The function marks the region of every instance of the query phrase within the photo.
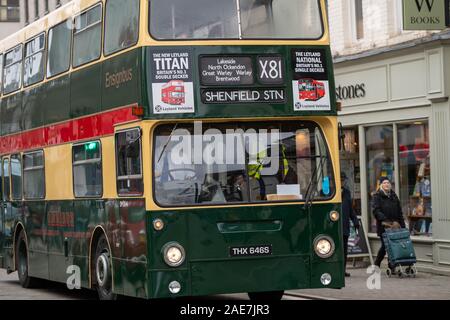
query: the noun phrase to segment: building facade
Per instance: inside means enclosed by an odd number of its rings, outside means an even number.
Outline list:
[[[336,94],[342,105],[340,120],[345,130],[345,150],[341,155],[342,170],[350,177],[349,186],[353,193],[355,210],[360,214],[369,237],[372,254],[376,254],[380,245],[371,208],[372,196],[379,186],[378,181],[381,176],[388,176],[393,182],[393,186],[401,201],[404,218],[414,243],[420,269],[450,275],[450,198],[448,194],[450,183],[450,30],[432,31],[404,31],[402,27],[402,15],[401,0],[331,0],[329,6],[331,35],[335,66]]]
[[[19,30],[30,23],[36,20],[58,7],[70,1],[68,0],[0,0],[0,40],[13,33]]]

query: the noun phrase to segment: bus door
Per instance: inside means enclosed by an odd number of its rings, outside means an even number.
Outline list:
[[[2,209],[1,207],[2,215],[1,219],[2,221],[2,226],[1,228],[3,232],[3,241],[2,246],[7,247],[9,242],[12,246],[12,231],[13,227],[12,210],[12,205],[10,199],[11,194],[10,183],[10,161],[9,157],[4,157],[2,160]]]

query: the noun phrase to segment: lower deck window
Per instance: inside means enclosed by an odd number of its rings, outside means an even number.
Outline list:
[[[161,206],[174,206],[204,204],[250,203],[273,201],[303,201],[309,192],[315,200],[329,199],[333,196],[335,188],[331,162],[327,146],[320,128],[313,122],[295,122],[208,124],[197,123],[193,124],[162,125],[156,128],[155,135],[154,161],[155,199]]]
[[[27,153],[23,155],[23,190],[25,199],[43,199],[45,196],[45,176],[44,159],[44,155],[43,151],[36,151],[38,152]]]
[[[100,197],[103,193],[101,152],[100,147],[100,141],[95,141],[73,146],[73,171],[74,191],[75,197]]]

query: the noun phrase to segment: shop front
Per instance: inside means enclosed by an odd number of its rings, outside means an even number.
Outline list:
[[[448,97],[450,92],[450,41],[444,38],[430,38],[417,45],[401,45],[382,51],[367,52],[354,56],[335,58],[336,94],[342,105],[340,121],[344,127],[345,139],[345,151],[341,151],[341,171],[346,173],[348,186],[352,193],[355,211],[360,214],[369,237],[372,253],[376,254],[381,242],[376,235],[376,222],[372,214],[371,202],[373,193],[378,190],[380,176],[386,176],[392,181],[393,187],[400,199],[404,218],[413,240],[418,260],[418,267],[423,270],[450,275],[450,105]]]

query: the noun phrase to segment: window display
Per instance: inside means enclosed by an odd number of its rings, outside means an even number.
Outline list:
[[[394,154],[394,138],[393,134],[394,130],[392,125],[383,125],[379,126],[367,127],[365,131],[367,168],[367,186],[369,215],[371,223],[369,228],[370,232],[376,232],[376,221],[371,211],[372,195],[379,189],[379,178],[382,176],[388,177],[392,184],[393,191],[395,188],[395,177]]]
[[[426,121],[398,125],[399,159],[400,187],[400,198],[405,218],[412,235],[432,236],[432,216],[431,193],[430,162],[429,137],[428,123]]]

